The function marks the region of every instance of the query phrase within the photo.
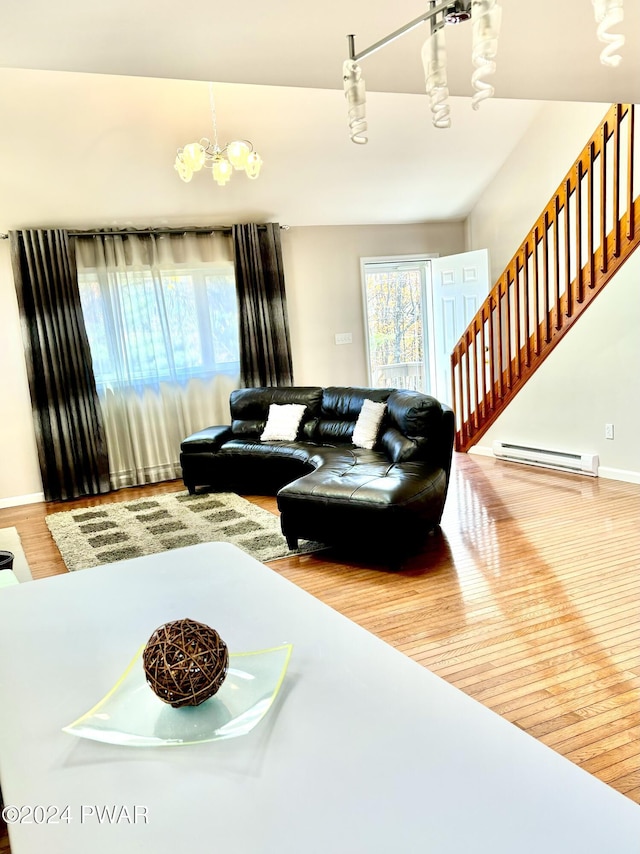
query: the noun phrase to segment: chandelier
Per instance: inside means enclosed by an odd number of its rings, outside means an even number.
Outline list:
[[[438,128],[447,128],[451,126],[446,58],[445,26],[472,20],[472,63],[474,67],[471,82],[474,92],[471,101],[473,109],[477,110],[483,101],[495,94],[494,86],[486,79],[495,73],[499,31],[501,22],[501,8],[497,0],[461,0],[441,2],[429,0],[429,11],[359,53],[355,52],[355,35],[348,35],[349,57],[343,64],[343,86],[348,108],[349,131],[351,140],[359,145],[367,143],[366,99],[365,84],[358,62],[425,22],[429,23],[429,33],[423,46],[421,54],[433,125]],[[609,29],[623,21],[623,0],[592,0],[596,18],[598,38],[606,44],[599,58],[604,65],[617,66],[622,58],[614,53],[624,45],[624,36],[610,33]]]
[[[263,161],[249,140],[241,139],[232,141],[221,147],[218,142],[215,105],[212,83],[209,83],[209,93],[213,130],[213,140],[203,136],[198,142],[192,142],[178,149],[174,164],[175,170],[184,182],[190,182],[194,173],[206,168],[211,170],[213,180],[220,186],[224,186],[232,177],[234,170],[244,171],[248,178],[255,179],[259,176]]]

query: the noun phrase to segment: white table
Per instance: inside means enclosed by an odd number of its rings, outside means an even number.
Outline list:
[[[70,823],[10,826],[12,854],[107,854],[210,852],[221,854],[503,854],[639,853],[640,849],[640,807],[585,772],[229,544],[207,544],[42,580],[1,591],[0,606],[0,777],[5,804],[69,807]],[[60,730],[100,699],[158,624],[187,616],[217,628],[233,653],[293,642],[293,655],[281,694],[266,718],[248,736],[209,744],[158,748],[119,747],[76,738]],[[94,806],[141,807],[136,823],[100,824],[80,808]]]

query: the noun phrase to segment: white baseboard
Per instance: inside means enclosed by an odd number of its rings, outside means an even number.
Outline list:
[[[468,449],[468,454],[474,454],[484,456],[494,457],[494,455],[491,447],[479,445],[475,445]]]
[[[605,479],[609,479],[636,484],[640,484],[640,472],[625,470],[604,466],[598,466],[598,476]],[[470,448],[467,453],[496,458],[495,457],[490,446],[475,445]]]
[[[604,478],[636,484],[640,484],[640,472],[638,472],[623,470],[607,467],[599,466],[598,471],[598,476]]]
[[[0,509],[17,506],[42,502],[45,500],[43,492],[24,495],[5,498],[0,498]]]

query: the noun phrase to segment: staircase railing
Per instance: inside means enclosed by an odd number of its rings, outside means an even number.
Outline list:
[[[465,451],[477,442],[638,245],[640,241],[640,198],[636,192],[640,157],[636,149],[634,104],[617,104],[610,109],[456,345],[452,354],[452,397],[456,418],[456,450]]]

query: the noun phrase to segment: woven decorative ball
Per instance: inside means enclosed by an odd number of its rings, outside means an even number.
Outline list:
[[[227,674],[228,666],[228,650],[225,643],[213,628],[191,619],[180,619],[162,625],[153,632],[143,651],[143,665],[147,682],[158,697],[175,708],[186,706],[197,706],[214,695],[220,688]]]

